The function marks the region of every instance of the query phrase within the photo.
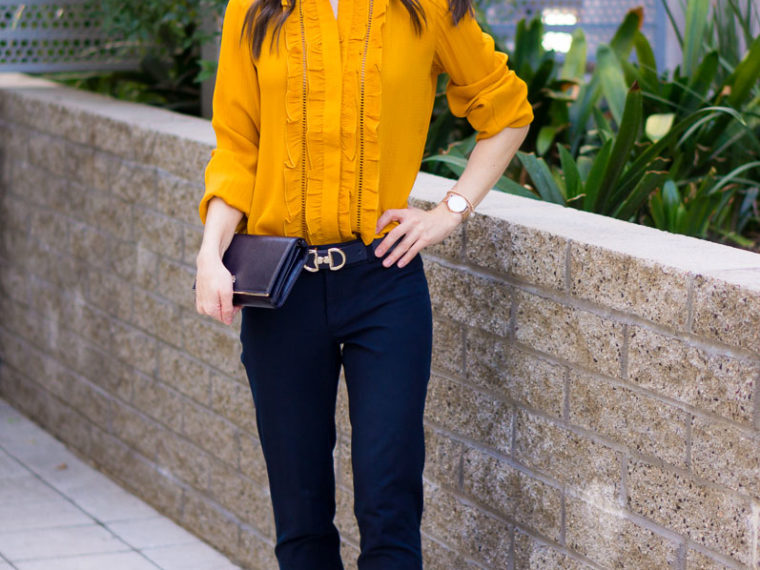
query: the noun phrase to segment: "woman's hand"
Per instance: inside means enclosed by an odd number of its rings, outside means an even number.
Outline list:
[[[199,255],[197,259],[196,294],[196,309],[198,313],[207,315],[227,325],[231,324],[234,317],[241,307],[232,305],[233,287],[232,275],[224,266],[218,256],[208,255]]]
[[[196,277],[196,309],[198,313],[209,316],[229,325],[240,308],[232,305],[233,278],[222,262],[222,257],[232,239],[236,227],[243,217],[243,213],[227,204],[219,197],[214,197],[209,201],[201,247],[196,259],[197,272]]]
[[[382,262],[385,267],[389,267],[398,261],[398,266],[403,267],[411,261],[424,247],[443,241],[462,222],[462,214],[453,213],[442,203],[431,210],[427,211],[416,208],[392,209],[385,211],[378,220],[377,233],[394,221],[399,223],[385,237],[375,251],[376,256],[381,257],[396,243],[395,247]]]

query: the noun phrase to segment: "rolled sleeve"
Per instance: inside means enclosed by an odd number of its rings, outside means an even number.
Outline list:
[[[253,196],[258,158],[260,115],[260,97],[256,71],[247,41],[240,38],[247,7],[241,0],[230,0],[226,10],[223,25],[218,68],[213,99],[213,112],[212,125],[216,135],[217,145],[205,170],[205,192],[198,207],[201,220],[205,225],[209,201],[214,197],[218,197],[231,206],[243,212],[245,221],[249,213]]]
[[[507,127],[521,127],[529,124],[533,119],[533,112],[527,97],[527,85],[507,65],[507,55],[495,50],[493,38],[482,31],[476,20],[467,13],[456,26],[452,23],[450,14],[444,17],[437,37],[436,54],[440,67],[449,74],[447,97],[451,111],[454,115],[466,118],[478,133],[478,140],[492,136]]]

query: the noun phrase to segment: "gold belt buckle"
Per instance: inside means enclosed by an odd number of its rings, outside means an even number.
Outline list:
[[[308,250],[308,254],[313,257],[309,258],[303,268],[311,272],[318,272],[321,264],[326,263],[331,271],[335,271],[341,269],[345,264],[347,259],[345,253],[341,249],[334,247],[327,249],[327,255],[323,256],[320,256],[316,248]],[[339,254],[342,258],[338,264],[334,257],[335,254]],[[313,261],[313,266],[308,265],[310,261]]]

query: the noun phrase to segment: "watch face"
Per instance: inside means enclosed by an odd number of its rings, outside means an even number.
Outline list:
[[[462,197],[454,194],[449,197],[447,201],[447,204],[450,209],[451,210],[456,213],[461,213],[467,210],[467,204],[466,200]]]

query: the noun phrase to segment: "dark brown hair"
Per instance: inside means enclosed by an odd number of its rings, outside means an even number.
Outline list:
[[[285,21],[295,9],[297,0],[287,0],[287,8],[282,7],[281,0],[255,0],[248,9],[245,17],[242,35],[247,39],[254,58],[259,58],[268,26],[272,23],[274,32],[272,36],[272,46],[276,41]],[[422,32],[423,23],[426,19],[420,0],[400,0],[409,13],[412,24],[417,34]],[[472,0],[449,0],[449,9],[455,26],[467,12],[472,13]]]

